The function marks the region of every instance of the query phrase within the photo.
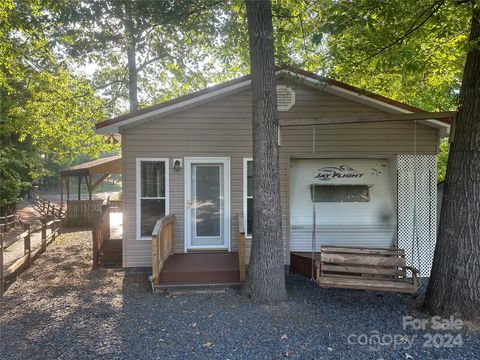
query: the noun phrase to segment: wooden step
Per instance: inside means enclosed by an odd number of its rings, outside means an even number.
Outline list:
[[[109,263],[122,264],[122,239],[110,239],[106,241],[99,254],[99,261],[102,263]]]
[[[205,284],[233,284],[240,283],[239,271],[232,270],[234,271],[210,271],[190,272],[160,273],[160,284],[169,284],[173,285],[175,284],[182,285]]]
[[[239,284],[240,280],[238,260],[238,253],[218,252],[216,253],[197,253],[175,254],[170,256],[167,260],[164,267],[160,273],[160,285],[184,285],[213,284]]]

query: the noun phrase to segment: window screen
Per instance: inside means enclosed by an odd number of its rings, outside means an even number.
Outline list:
[[[311,198],[313,202],[370,202],[370,195],[369,188],[372,186],[364,185],[326,185],[312,184],[310,187],[311,194]]]
[[[140,233],[141,237],[151,237],[156,221],[165,215],[166,200],[165,171],[165,162],[161,161],[141,161],[141,178],[140,207]]]

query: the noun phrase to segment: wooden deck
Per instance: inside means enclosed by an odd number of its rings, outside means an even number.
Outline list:
[[[233,285],[240,284],[239,269],[238,253],[234,252],[202,252],[200,253],[190,253],[174,254],[169,257],[160,273],[160,283],[159,287],[197,285]]]

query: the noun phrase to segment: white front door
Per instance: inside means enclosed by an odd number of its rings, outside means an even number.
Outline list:
[[[229,249],[230,245],[230,162],[229,158],[185,158],[185,244],[186,250],[199,249]]]

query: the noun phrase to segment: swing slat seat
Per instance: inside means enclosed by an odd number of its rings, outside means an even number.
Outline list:
[[[386,291],[408,293],[415,293],[417,290],[417,278],[418,270],[410,266],[406,266],[404,249],[368,249],[345,247],[323,246],[321,247],[320,261],[316,265],[317,283],[323,288],[340,288],[366,290]],[[411,272],[412,276],[410,280],[407,276],[407,270]]]

